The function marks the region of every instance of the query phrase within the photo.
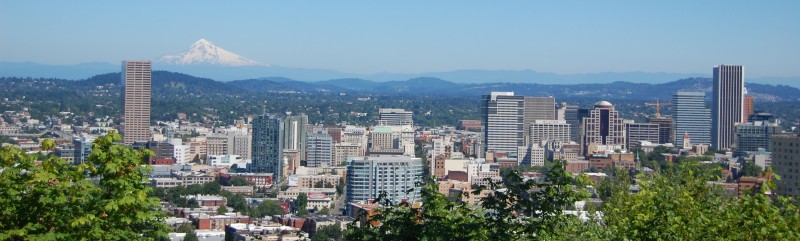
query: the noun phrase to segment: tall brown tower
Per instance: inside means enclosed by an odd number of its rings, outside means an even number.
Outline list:
[[[124,144],[132,144],[136,141],[150,141],[150,121],[151,99],[151,85],[152,67],[150,61],[123,61],[122,66],[122,73],[123,87],[122,91],[124,112],[123,120],[125,124],[122,132]]]
[[[743,105],[743,110],[742,123],[748,122],[748,118],[754,113],[754,97],[751,95],[745,95],[744,98]]]

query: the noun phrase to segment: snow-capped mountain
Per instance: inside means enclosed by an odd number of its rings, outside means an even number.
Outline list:
[[[207,64],[238,67],[243,66],[269,66],[266,64],[249,59],[228,51],[217,46],[211,42],[201,38],[191,46],[191,48],[184,52],[176,55],[166,55],[159,58],[159,62],[182,65]]]

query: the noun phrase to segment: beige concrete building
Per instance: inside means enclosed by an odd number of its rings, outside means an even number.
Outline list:
[[[124,125],[123,134],[123,140],[124,144],[132,144],[136,141],[150,141],[150,120],[151,98],[151,87],[152,67],[150,61],[123,61],[122,66],[122,78],[124,82],[122,91],[124,112],[123,117]]]
[[[343,143],[338,143],[334,145],[334,165],[337,166],[346,164],[348,157],[362,157],[365,155],[364,150],[359,144],[341,142]]]

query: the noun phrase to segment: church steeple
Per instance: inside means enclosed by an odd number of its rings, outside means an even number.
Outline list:
[[[690,140],[688,133],[689,132],[685,132],[683,140],[683,149],[691,149],[692,146]]]

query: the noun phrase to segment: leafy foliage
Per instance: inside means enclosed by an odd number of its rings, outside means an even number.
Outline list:
[[[302,217],[309,214],[307,206],[308,204],[308,197],[306,193],[299,193],[296,199],[295,203],[297,215]]]
[[[159,199],[150,197],[152,190],[147,184],[145,176],[150,170],[145,161],[149,151],[139,151],[117,144],[122,139],[119,134],[113,132],[94,141],[93,150],[87,162],[76,166],[69,165],[62,159],[49,157],[37,165],[35,159],[18,149],[7,147],[0,149],[0,163],[2,170],[0,177],[0,205],[2,212],[0,216],[0,239],[89,240],[153,240],[165,237],[168,228],[163,221],[165,215],[160,209]],[[43,148],[52,148],[50,142],[44,142]]]
[[[285,214],[284,209],[279,204],[274,201],[268,200],[264,200],[262,203],[250,212],[250,216],[255,217],[261,218],[261,217],[277,215],[281,215]]]
[[[217,214],[226,214],[224,213],[228,212],[227,207],[225,206],[220,206],[217,210]]]
[[[238,176],[232,176],[230,180],[230,185],[233,186],[246,186],[251,185],[244,177]]]
[[[316,233],[311,239],[313,241],[327,241],[331,240],[338,241],[343,240],[344,233],[339,222],[334,223],[336,224],[323,226],[318,229]]]
[[[194,229],[193,229],[186,232],[186,236],[184,237],[183,241],[199,241],[199,239]]]
[[[423,203],[419,206],[405,202],[380,209],[378,213],[370,217],[362,216],[348,227],[346,240],[515,240],[551,237],[556,232],[564,228],[564,224],[571,222],[575,218],[561,214],[563,209],[588,196],[588,193],[576,188],[589,182],[584,176],[574,177],[563,169],[559,163],[552,166],[544,180],[538,181],[531,179],[525,180],[516,170],[511,170],[501,183],[490,183],[491,194],[484,198],[480,208],[474,208],[465,203],[454,201],[439,193],[436,184],[424,185],[422,191]],[[381,225],[365,225],[358,227],[359,221]],[[480,193],[482,189],[477,189],[474,194]]]
[[[705,180],[716,180],[718,169],[705,169],[697,163],[686,162],[680,164],[675,170],[643,177],[645,181],[638,183],[642,190],[634,194],[629,193],[626,188],[616,188],[605,205],[603,212],[608,234],[615,238],[633,240],[793,240],[800,238],[800,225],[797,221],[800,217],[797,206],[782,198],[772,199],[761,193],[754,193],[738,198],[727,198],[720,194],[719,188],[710,188]]]
[[[543,181],[525,180],[514,169],[508,169],[503,182],[490,184],[491,195],[485,197],[479,209],[448,199],[438,192],[435,184],[425,185],[422,192],[424,202],[420,205],[405,203],[386,205],[370,216],[364,214],[348,226],[345,236],[346,240],[797,240],[800,236],[800,211],[795,200],[783,197],[773,198],[756,191],[738,198],[725,196],[720,187],[709,186],[707,180],[719,181],[720,167],[691,161],[685,161],[653,174],[622,175],[603,180],[597,186],[598,195],[605,203],[599,207],[588,206],[588,220],[583,221],[562,212],[571,208],[573,202],[585,199],[589,195],[578,187],[591,183],[583,176],[573,177],[557,164],[550,167]],[[639,185],[639,191],[631,194],[630,185]],[[593,215],[594,210],[601,211],[603,215]]]

